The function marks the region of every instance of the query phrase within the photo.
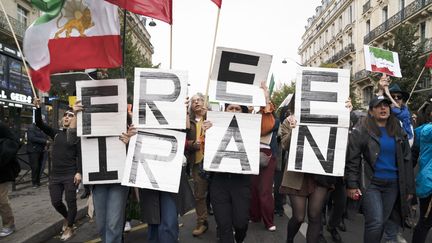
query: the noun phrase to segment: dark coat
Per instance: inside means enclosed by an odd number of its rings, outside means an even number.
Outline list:
[[[26,148],[28,153],[40,153],[44,151],[45,147],[48,137],[34,124],[33,124],[28,128],[27,133],[27,144]]]
[[[153,190],[149,189],[140,189],[139,191],[141,214],[142,218],[142,222],[150,224],[160,224],[160,204],[159,200],[160,196],[160,191]],[[180,184],[178,193],[170,193],[172,197],[176,202],[177,206],[177,214],[181,216],[191,210],[195,208],[195,200],[185,172],[185,169],[183,168],[181,173]]]
[[[195,149],[193,145],[196,141],[196,122],[194,119],[190,119],[190,127],[186,132],[186,142],[185,151],[184,153],[187,159],[187,162],[193,164],[195,161],[195,154],[197,150],[198,149]]]
[[[18,140],[7,126],[1,123],[0,124],[0,183],[2,183],[10,181],[14,181],[16,177],[20,171],[20,166],[17,160],[16,154],[20,146]]]
[[[380,149],[379,137],[366,129],[363,124],[363,122],[359,122],[352,131],[349,140],[345,170],[346,184],[348,188],[354,189],[359,188],[364,193],[370,184],[374,174],[375,163],[379,155]],[[412,165],[410,148],[406,134],[402,131],[403,136],[395,136],[396,148],[396,163],[398,170],[399,193],[397,203],[396,203],[392,213],[392,218],[402,223],[408,214],[409,210],[407,199],[408,194],[414,195],[415,191],[414,174]]]

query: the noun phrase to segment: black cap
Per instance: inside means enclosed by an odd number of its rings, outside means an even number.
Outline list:
[[[410,95],[409,94],[408,92],[402,91],[398,84],[394,83],[389,86],[389,90],[390,94],[395,93],[400,93],[402,95],[402,99],[405,101],[407,101],[408,100]]]
[[[383,96],[374,96],[369,103],[369,109],[373,109],[372,108],[377,106],[382,102],[384,102],[390,105],[392,103],[387,97]]]

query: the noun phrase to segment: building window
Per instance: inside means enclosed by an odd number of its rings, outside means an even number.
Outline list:
[[[363,104],[364,106],[368,106],[369,103],[373,96],[373,86],[368,86],[364,88],[362,92],[363,96]]]
[[[17,19],[18,21],[26,26],[27,26],[27,22],[28,16],[29,11],[19,5],[18,4],[17,11]]]
[[[387,21],[388,17],[388,8],[386,5],[382,10],[382,20],[383,22]]]
[[[420,33],[420,41],[423,41],[421,42],[425,41],[426,37],[426,24],[427,23],[424,22],[420,23],[420,29],[419,27]]]
[[[399,0],[399,10],[400,10],[404,9],[405,5],[405,0]]]
[[[353,9],[351,8],[353,8],[351,4],[349,7],[349,23],[352,23],[353,21]]]
[[[371,28],[370,24],[370,20],[367,20],[366,23],[366,33],[367,35],[370,31],[370,26]]]
[[[342,18],[342,14],[339,18],[339,31],[343,30],[342,29],[342,25],[343,23]]]

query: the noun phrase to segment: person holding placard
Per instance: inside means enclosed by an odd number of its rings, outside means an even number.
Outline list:
[[[49,187],[51,202],[55,209],[64,217],[62,240],[66,240],[73,236],[73,226],[77,212],[77,207],[76,190],[82,179],[82,170],[81,161],[79,157],[80,153],[80,146],[79,141],[70,143],[67,139],[67,131],[72,121],[76,121],[76,117],[72,110],[66,110],[61,121],[62,125],[62,129],[60,130],[54,129],[43,122],[41,112],[40,101],[36,96],[34,99],[34,103],[36,107],[35,118],[36,125],[47,135],[53,140],[51,158],[52,164],[49,182]],[[63,190],[65,193],[65,197],[67,204],[67,209],[62,200]]]
[[[387,98],[383,96],[377,96],[372,98],[369,104],[369,115],[357,123],[350,136],[349,140],[345,173],[347,192],[348,197],[354,200],[358,200],[362,197],[363,213],[365,218],[364,235],[364,243],[376,242],[380,242],[383,235],[385,222],[390,219],[402,224],[408,212],[408,202],[412,197],[415,191],[414,184],[414,174],[411,159],[410,147],[407,136],[399,124],[397,118],[391,115],[390,108],[391,101]]]
[[[208,189],[208,182],[203,169],[204,150],[203,143],[204,132],[203,132],[202,128],[207,110],[204,104],[205,97],[200,92],[191,97],[188,111],[190,126],[187,132],[186,152],[185,152],[188,162],[192,164],[192,174],[194,185],[194,192],[196,208],[197,224],[195,228],[192,232],[193,236],[198,236],[204,233],[208,228],[207,216],[208,216],[206,200],[206,196]]]

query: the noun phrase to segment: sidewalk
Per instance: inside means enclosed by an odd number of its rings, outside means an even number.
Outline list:
[[[25,242],[32,243],[44,242],[61,231],[63,217],[58,213],[57,213],[51,204],[49,194],[47,179],[42,180],[42,186],[36,189],[31,188],[31,183],[20,184],[16,186],[16,191],[10,193],[9,197],[15,218],[16,232],[9,236],[4,238],[0,238],[0,243],[8,243],[12,242],[17,243]],[[87,208],[86,205],[87,199],[82,200],[78,198],[77,202],[78,208],[77,220],[85,216],[87,212]]]

